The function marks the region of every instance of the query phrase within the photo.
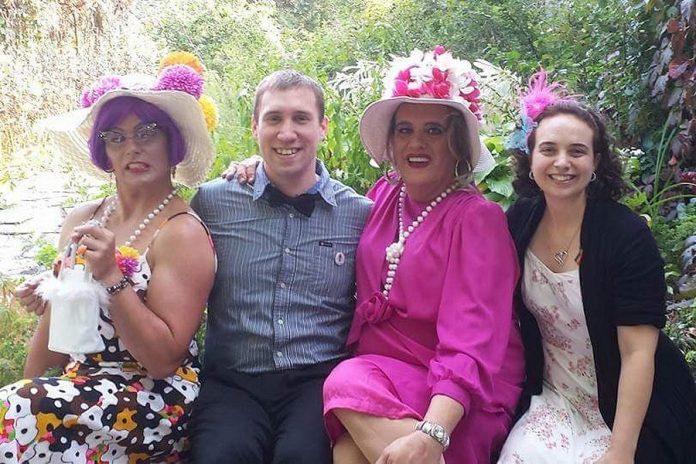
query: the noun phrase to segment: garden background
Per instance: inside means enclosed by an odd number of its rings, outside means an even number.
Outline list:
[[[626,166],[626,177],[635,190],[623,200],[649,221],[667,263],[666,274],[670,289],[669,323],[666,330],[678,344],[696,372],[696,264],[696,139],[696,32],[696,0],[342,0],[2,0],[0,8],[0,236],[9,229],[1,220],[3,212],[17,207],[14,193],[29,181],[41,184],[62,178],[59,208],[63,213],[77,202],[102,195],[112,187],[82,176],[64,163],[36,126],[42,118],[76,108],[80,91],[103,74],[135,72],[154,74],[163,55],[178,50],[195,53],[205,65],[206,93],[216,101],[220,123],[213,134],[218,154],[210,177],[216,176],[228,162],[257,152],[249,124],[254,85],[266,74],[282,67],[292,67],[316,77],[326,87],[330,131],[320,155],[333,175],[362,193],[379,176],[360,144],[357,128],[360,112],[379,95],[381,75],[390,54],[406,55],[413,48],[430,49],[439,44],[475,63],[483,90],[486,142],[496,158],[497,166],[477,179],[486,195],[506,206],[514,199],[511,184],[512,171],[504,147],[506,138],[514,128],[517,94],[529,75],[543,65],[555,80],[561,80],[600,110],[608,122]],[[37,319],[20,311],[10,293],[21,280],[50,264],[55,253],[54,236],[23,231],[21,255],[33,264],[0,276],[0,386],[20,378],[26,343]]]

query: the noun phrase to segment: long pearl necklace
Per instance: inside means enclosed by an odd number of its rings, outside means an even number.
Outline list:
[[[130,247],[157,215],[159,215],[166,207],[176,194],[178,188],[174,188],[164,199],[158,206],[153,209],[136,228],[127,241],[123,242],[125,246]],[[118,200],[116,197],[106,208],[100,220],[101,225],[105,226],[118,205]]]
[[[382,293],[385,298],[388,297],[393,284],[394,278],[402,255],[404,251],[406,240],[425,219],[435,207],[439,204],[453,191],[459,187],[459,182],[456,181],[433,200],[425,208],[405,230],[403,226],[403,214],[406,191],[405,185],[402,185],[399,195],[398,211],[399,233],[398,240],[389,245],[386,249],[386,260],[388,264],[388,269],[387,276]]]

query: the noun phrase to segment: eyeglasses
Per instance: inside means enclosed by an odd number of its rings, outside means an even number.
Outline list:
[[[120,146],[128,139],[132,138],[137,144],[143,145],[152,142],[159,134],[161,130],[155,122],[144,124],[136,128],[132,136],[127,136],[119,131],[111,130],[107,130],[99,132],[99,137],[106,143],[113,146]]]

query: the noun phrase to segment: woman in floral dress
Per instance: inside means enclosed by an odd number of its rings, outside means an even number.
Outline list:
[[[526,355],[526,393],[521,408],[526,411],[513,428],[500,455],[499,464],[540,464],[691,463],[696,452],[696,392],[692,378],[680,352],[659,329],[665,325],[665,283],[662,257],[645,222],[616,200],[622,196],[624,187],[620,162],[612,150],[604,124],[595,112],[568,96],[558,84],[547,85],[544,71],[530,79],[530,89],[523,98],[523,132],[516,137],[518,151],[516,189],[522,198],[508,211],[509,224],[524,272],[516,297]]]
[[[29,281],[17,288],[16,296],[27,309],[43,315],[34,336],[25,368],[26,379],[0,389],[0,462],[7,463],[124,463],[177,461],[186,446],[186,427],[191,408],[199,388],[196,346],[193,337],[200,322],[215,272],[215,256],[206,230],[173,187],[173,173],[178,181],[192,186],[204,180],[214,152],[199,98],[203,80],[188,66],[175,65],[164,69],[157,80],[111,76],[83,95],[83,109],[46,121],[62,150],[80,168],[90,162],[103,171],[112,172],[116,181],[116,195],[77,206],[65,219],[60,236],[61,248],[72,242],[81,260],[104,289],[106,304],[101,304],[98,331],[105,348],[100,351],[65,355],[48,350],[51,306],[40,297],[44,276]],[[58,377],[42,377],[50,366],[64,369]],[[173,82],[188,82],[184,89]]]

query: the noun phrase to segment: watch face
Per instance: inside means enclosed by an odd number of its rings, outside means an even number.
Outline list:
[[[426,421],[417,422],[416,429],[423,432],[435,440],[439,443],[446,449],[449,444],[449,438],[447,433],[445,429],[441,425]]]

